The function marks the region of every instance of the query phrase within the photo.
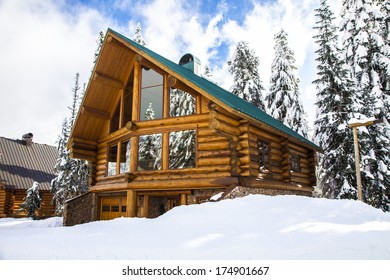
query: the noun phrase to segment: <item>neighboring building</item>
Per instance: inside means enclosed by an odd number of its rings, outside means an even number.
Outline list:
[[[315,154],[320,148],[249,103],[196,74],[199,70],[199,61],[190,54],[184,55],[178,64],[171,61],[109,29],[87,88],[86,93],[69,140],[69,147],[73,157],[89,160],[92,167],[90,192],[66,202],[64,224],[68,225],[123,216],[130,217],[155,217],[178,205],[193,204],[209,200],[211,196],[221,192],[227,193],[235,187],[240,185],[242,193],[285,194],[311,195],[316,182],[315,171]]]
[[[56,161],[57,154],[56,147],[43,144],[33,143],[33,135],[29,133],[24,135],[22,140],[16,140],[0,137],[0,217],[21,217],[26,215],[22,212],[18,212],[20,205],[26,196],[26,191],[31,187],[35,181],[39,183],[39,193],[42,200],[42,204],[38,214],[39,218],[54,216],[54,205],[51,204],[52,196],[50,189],[50,185],[51,181],[55,176],[53,169]]]

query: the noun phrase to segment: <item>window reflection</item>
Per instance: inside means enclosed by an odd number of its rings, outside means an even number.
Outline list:
[[[161,161],[162,139],[162,134],[152,134],[150,135],[144,135],[139,137],[139,145],[138,166],[138,170],[142,171],[143,170],[161,170]]]
[[[196,134],[195,130],[187,130],[183,131],[171,132],[169,135],[169,169],[175,169],[190,168],[195,167],[195,144]]]
[[[153,118],[160,119],[163,115],[163,76],[159,74],[155,71],[151,69],[142,68],[141,91],[140,117],[140,121],[150,120],[150,110],[154,111],[153,112]],[[147,114],[149,110],[149,115]]]

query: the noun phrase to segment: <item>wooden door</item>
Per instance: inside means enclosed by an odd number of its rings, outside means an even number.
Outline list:
[[[100,220],[110,220],[115,218],[122,217],[126,216],[126,199],[125,195],[120,197],[102,197],[101,199],[100,216]]]

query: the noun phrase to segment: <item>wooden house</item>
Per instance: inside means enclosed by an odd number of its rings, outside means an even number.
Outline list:
[[[21,217],[25,216],[25,212],[19,212],[21,204],[26,196],[26,190],[33,186],[34,181],[39,182],[39,193],[42,200],[41,207],[38,212],[38,218],[42,218],[54,216],[55,207],[51,202],[53,197],[50,191],[51,187],[51,181],[55,176],[53,169],[56,161],[57,155],[56,147],[43,144],[33,143],[32,133],[28,133],[23,136],[22,140],[16,140],[0,137],[0,217]]]
[[[219,192],[226,192],[233,187],[240,186],[247,193],[282,194],[291,193],[310,196],[316,183],[315,170],[315,154],[320,148],[259,109],[197,74],[199,67],[197,58],[188,53],[177,64],[114,31],[109,28],[90,80],[68,144],[71,151],[71,156],[90,161],[92,166],[90,192],[68,201],[66,205],[64,224],[68,225],[123,216],[128,217],[155,217],[176,206],[203,202]]]

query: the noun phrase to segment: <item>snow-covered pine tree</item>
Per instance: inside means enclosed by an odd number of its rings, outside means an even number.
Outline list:
[[[259,69],[258,71],[259,63],[259,58],[255,54],[253,50],[249,48],[248,43],[243,41],[239,41],[237,45],[232,60],[228,62],[229,68],[229,73],[233,75],[234,84],[231,88],[232,93],[251,103],[261,110],[265,110],[262,93],[264,89],[260,78]]]
[[[357,97],[364,106],[356,108],[364,118],[371,118],[382,119],[389,116],[388,99],[389,91],[388,86],[390,63],[389,39],[384,37],[386,32],[381,29],[387,20],[388,15],[384,15],[381,11],[385,7],[383,1],[367,0],[343,0],[342,19],[340,29],[343,33],[343,45],[346,61],[351,70],[352,76],[357,86]],[[360,129],[359,138],[361,156],[363,191],[364,200],[369,204],[385,211],[390,211],[390,145],[389,128],[382,125],[374,125]]]
[[[93,64],[95,64],[99,56],[103,43],[104,39],[104,35],[103,31],[100,31],[98,37],[97,41],[96,41],[98,46],[97,47],[97,48],[94,54],[94,59]]]
[[[161,134],[152,134],[148,135],[140,136],[139,145],[139,162],[148,163],[141,167],[141,168],[158,170],[161,169],[161,163],[162,139]],[[153,120],[155,117],[153,106],[151,101],[146,109],[145,116],[145,120]]]
[[[27,190],[26,195],[23,202],[20,206],[20,210],[18,211],[24,211],[27,215],[27,216],[32,218],[35,220],[37,217],[37,212],[41,206],[41,199],[40,197],[38,188],[39,186],[38,182],[34,182],[32,186]]]
[[[87,161],[78,159],[70,158],[70,153],[67,147],[70,133],[75,121],[78,110],[79,89],[80,91],[79,82],[79,74],[77,73],[75,77],[75,84],[72,90],[73,95],[72,106],[68,107],[71,111],[71,115],[69,119],[70,120],[64,119],[61,133],[58,140],[57,153],[57,160],[54,169],[57,177],[52,180],[51,185],[51,190],[56,209],[55,211],[57,215],[62,215],[64,204],[66,200],[85,192],[88,191],[89,165]]]
[[[146,43],[143,37],[142,32],[141,24],[139,22],[136,27],[135,36],[134,34],[133,41],[134,41],[139,44],[143,46],[146,46]]]
[[[316,86],[317,92],[317,108],[314,132],[315,143],[323,148],[324,153],[319,155],[318,184],[322,192],[323,196],[330,198],[352,198],[356,197],[356,182],[352,130],[347,126],[348,121],[354,117],[353,108],[355,93],[354,84],[350,76],[349,71],[341,57],[341,52],[338,47],[337,27],[333,24],[334,16],[327,3],[327,0],[322,0],[319,8],[315,10],[317,19],[316,25],[317,35],[313,36],[318,46],[316,51],[317,57],[317,79],[313,82]]]
[[[266,108],[268,113],[280,121],[284,124],[303,136],[307,138],[308,127],[299,92],[299,81],[295,73],[295,60],[293,51],[288,46],[287,34],[283,29],[274,35],[275,44],[274,48],[275,52],[275,56],[272,63],[271,70],[270,90],[265,99]]]

